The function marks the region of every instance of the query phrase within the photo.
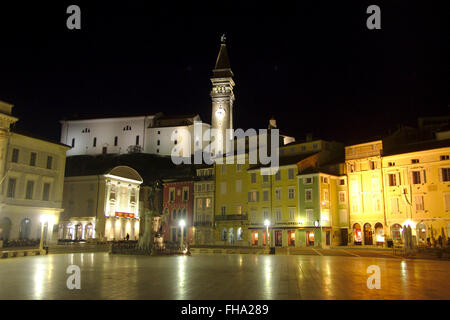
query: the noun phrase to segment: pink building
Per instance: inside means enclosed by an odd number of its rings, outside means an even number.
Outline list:
[[[183,242],[193,243],[193,201],[194,197],[193,186],[193,180],[188,179],[184,179],[168,179],[164,180],[163,199],[163,211],[166,218],[163,227],[164,241],[180,243],[181,239],[181,232],[180,221],[185,221],[185,226],[183,230]]]

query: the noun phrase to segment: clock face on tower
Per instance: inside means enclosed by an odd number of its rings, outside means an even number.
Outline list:
[[[220,120],[223,119],[225,115],[225,111],[222,106],[219,106],[218,110],[217,108],[215,115],[216,113],[216,117]]]

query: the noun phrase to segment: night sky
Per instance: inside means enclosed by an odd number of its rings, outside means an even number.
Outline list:
[[[301,140],[310,131],[314,136],[346,142],[374,139],[401,124],[416,125],[418,116],[450,115],[449,108],[449,11],[445,1],[316,1],[270,3],[258,1],[229,1],[192,3],[184,2],[124,1],[114,2],[74,1],[53,3],[44,1],[26,2],[15,1],[13,5],[0,4],[0,99],[15,105],[13,112],[20,120],[16,127],[50,138],[60,140],[60,119],[78,117],[138,115],[160,112],[167,114],[184,114],[199,113],[204,121],[211,122],[210,79],[220,45],[220,35],[226,32],[228,53],[235,78],[235,128],[266,128],[270,117],[276,117],[280,130]],[[374,3],[381,7],[381,30],[368,30],[366,26],[366,7]],[[81,30],[67,30],[66,25],[66,7],[77,3],[81,8]]]

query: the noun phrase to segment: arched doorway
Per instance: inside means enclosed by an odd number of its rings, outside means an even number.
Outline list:
[[[375,240],[377,245],[381,245],[383,244],[385,240],[384,233],[384,229],[382,224],[380,223],[376,223],[375,226]]]
[[[362,243],[362,237],[361,226],[357,223],[356,222],[353,226],[353,230],[354,244],[357,245],[361,245]]]
[[[420,223],[416,225],[416,228],[417,240],[419,244],[424,244],[426,243],[426,239],[427,229],[426,225],[424,222],[420,222]]]
[[[91,223],[88,223],[85,227],[85,239],[92,239],[93,237],[93,227]]]
[[[82,226],[81,224],[77,224],[75,227],[75,239],[78,240],[82,239]]]
[[[402,228],[400,224],[393,224],[391,228],[392,239],[395,241],[401,241],[402,239],[402,232],[401,234]]]
[[[364,244],[367,245],[373,245],[372,228],[370,223],[366,223],[364,226]]]
[[[69,240],[73,240],[74,232],[74,227],[72,223],[68,223],[65,230],[65,236],[64,238]]]
[[[233,245],[234,243],[234,230],[233,228],[229,228],[228,235],[229,244]]]
[[[26,218],[21,221],[19,233],[19,239],[30,239],[31,229],[31,220],[28,218]],[[39,237],[40,239],[40,234]]]
[[[11,226],[12,224],[9,218],[5,217],[0,220],[0,240],[6,241],[9,240],[10,236]]]
[[[242,233],[242,229],[240,226],[237,230],[237,241],[241,241],[243,240]]]

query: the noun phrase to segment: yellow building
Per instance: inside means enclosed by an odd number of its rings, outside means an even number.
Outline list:
[[[345,157],[347,169],[349,192],[349,202],[351,233],[351,242],[357,245],[365,244],[363,245],[383,244],[387,221],[386,223],[384,211],[382,161],[383,142],[380,140],[369,142],[345,147]]]
[[[410,224],[415,244],[425,244],[429,237],[431,243],[440,237],[447,239],[450,229],[450,159],[450,140],[435,140],[426,142],[405,144],[400,143],[387,147],[381,140],[345,147],[349,192],[350,225],[352,229],[352,236],[354,244],[373,245],[377,244],[386,245],[387,241],[401,242],[403,227]]]
[[[440,236],[445,240],[449,237],[450,225],[450,140],[443,140],[405,146],[387,154],[383,158],[383,173],[385,184],[384,190],[386,217],[389,235],[394,241],[400,241],[402,227],[410,225],[417,244],[426,244],[428,237],[432,245]]]
[[[247,192],[249,179],[247,171],[248,167],[248,155],[238,155],[233,157],[235,164],[215,164],[215,193],[214,210],[215,214],[214,218],[215,224],[215,245],[248,245],[249,241],[248,234],[243,230],[247,230],[248,222]],[[236,163],[238,159],[244,159],[245,164],[240,164]]]

